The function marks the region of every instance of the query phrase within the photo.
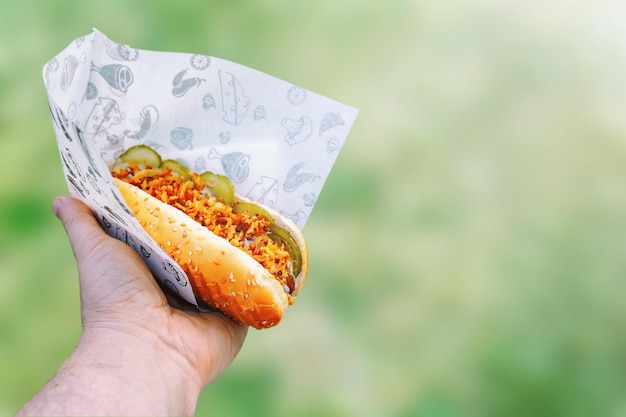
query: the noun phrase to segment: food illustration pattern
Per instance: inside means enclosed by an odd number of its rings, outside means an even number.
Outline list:
[[[219,76],[222,102],[223,120],[233,125],[238,125],[246,115],[251,105],[250,99],[245,94],[243,87],[234,74],[219,70]]]
[[[185,275],[181,275],[178,271],[178,270],[174,265],[174,263],[168,260],[161,263],[164,270],[168,273],[174,278],[176,282],[183,286],[187,286],[188,285],[188,281]]]
[[[98,90],[96,86],[93,83],[89,82],[85,91],[85,93],[81,101],[81,105],[85,100],[92,100],[98,97]]]
[[[131,123],[138,125],[136,129],[128,129],[124,131],[124,135],[132,139],[141,139],[154,130],[157,125],[158,125],[159,115],[158,109],[153,105],[146,105],[139,113],[138,117],[131,120]]]
[[[297,210],[296,212],[292,213],[284,211],[280,211],[281,215],[282,215],[291,220],[296,224],[301,224],[305,222],[308,216],[307,215],[303,210]]]
[[[177,73],[174,77],[172,81],[172,88],[171,92],[174,97],[181,97],[185,95],[192,87],[198,87],[203,82],[207,80],[199,77],[187,76],[188,69],[186,68]]]
[[[71,55],[67,55],[63,61],[63,67],[62,71],[61,76],[60,86],[62,90],[66,90],[69,87],[73,80],[77,69],[79,65],[84,63],[86,58],[85,52],[78,57]]]
[[[49,93],[53,93],[57,86],[53,81],[52,83],[52,78],[54,74],[59,68],[59,63],[56,56],[48,61],[44,67],[44,84]]]
[[[328,140],[326,146],[326,152],[330,154],[331,153],[337,152],[340,150],[341,146],[340,141],[334,136],[329,139]]]
[[[311,183],[321,178],[316,174],[312,172],[308,172],[303,170],[307,162],[301,162],[292,166],[287,173],[286,179],[283,183],[283,188],[286,192],[290,193],[294,191],[306,183]]]
[[[190,58],[190,64],[194,69],[199,70],[204,70],[208,68],[210,66],[211,62],[211,57],[206,55],[198,54],[193,54]]]
[[[180,126],[173,129],[170,133],[170,142],[180,150],[189,149],[193,149],[192,141],[193,135],[193,130],[187,127]]]
[[[308,116],[303,116],[296,120],[285,118],[282,119],[281,125],[286,131],[285,142],[291,145],[295,145],[308,139],[313,134],[313,122]]]
[[[264,106],[263,105],[259,105],[255,108],[254,113],[254,119],[255,121],[266,120],[267,118],[267,114]]]
[[[145,233],[130,214],[108,175],[108,164],[133,144],[147,144],[165,158],[176,159],[198,172],[209,170],[226,175],[232,180],[237,193],[274,208],[303,227],[315,205],[323,185],[357,114],[356,110],[300,87],[238,64],[203,54],[163,53],[147,52],[111,40],[95,29],[91,34],[79,38],[45,64],[43,74],[63,167],[70,192],[85,201],[94,209],[107,233],[127,243],[137,251],[163,283],[193,304],[195,299],[182,270],[163,262],[170,259]]]
[[[66,117],[62,110],[51,100],[49,104],[66,180],[70,194],[83,200],[98,214],[98,219],[104,230],[111,236],[125,243],[141,255],[156,277],[174,289],[188,302],[194,303],[195,299],[191,290],[180,290],[187,287],[186,277],[183,271],[176,267],[163,268],[162,263],[170,258],[152,240],[145,238],[145,233],[128,208],[111,180],[105,161],[101,159],[93,141],[97,136],[87,136],[78,125]]]
[[[277,179],[263,176],[259,180],[246,195],[248,199],[256,201],[270,207],[275,207],[279,191],[279,183]]]
[[[241,183],[247,179],[249,172],[249,164],[250,156],[242,152],[232,152],[224,154],[220,154],[215,148],[211,148],[208,157],[210,159],[221,159],[221,164],[225,173],[230,179],[236,183]]]
[[[216,108],[216,103],[214,98],[212,94],[208,93],[204,95],[203,100],[203,109],[208,110]]]
[[[336,127],[345,125],[344,121],[339,113],[330,112],[325,115],[320,122],[319,131],[319,136],[320,136],[327,131]]]
[[[293,85],[288,89],[287,94],[287,99],[290,104],[294,106],[298,106],[304,103],[306,99],[307,95],[306,90],[299,86]]]
[[[109,132],[114,125],[119,125],[124,118],[124,114],[121,111],[117,101],[109,97],[99,97],[96,100],[87,118],[84,129],[86,134],[94,137]]]
[[[223,131],[219,133],[219,142],[222,144],[227,144],[231,139],[231,132],[229,131]]]
[[[140,55],[138,50],[127,45],[121,44],[114,42],[109,39],[103,39],[104,48],[108,56],[113,59],[119,61],[136,61]]]
[[[128,89],[134,82],[134,74],[128,66],[120,64],[107,64],[102,66],[98,66],[92,62],[91,66],[91,70],[96,72],[102,76],[102,77],[111,88],[111,89],[120,93],[126,93]]]
[[[305,206],[310,207],[314,205],[317,199],[317,198],[314,193],[307,193],[303,195],[303,199]]]

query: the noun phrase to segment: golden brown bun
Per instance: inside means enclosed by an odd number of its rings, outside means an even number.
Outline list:
[[[214,309],[220,311],[241,323],[258,329],[272,327],[279,323],[290,301],[281,284],[253,258],[224,239],[216,235],[181,211],[160,201],[137,187],[120,180],[113,179],[129,207],[146,232],[179,264],[189,277],[196,295]],[[289,220],[284,218],[274,210],[268,210],[278,225],[289,230],[302,250],[302,270],[296,281],[296,287],[291,297],[293,302],[304,282],[308,268],[308,260],[306,244],[300,230]]]

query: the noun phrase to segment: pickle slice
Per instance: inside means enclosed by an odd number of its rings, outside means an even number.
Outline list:
[[[248,212],[254,214],[267,218],[272,224],[274,221],[271,215],[264,209],[258,205],[254,203],[250,202],[241,202],[233,205],[233,211],[236,213]]]
[[[294,277],[298,277],[302,268],[302,255],[299,246],[295,240],[287,230],[279,226],[274,223],[270,224],[270,230],[269,237],[273,240],[279,242],[281,241],[284,242],[291,257],[292,263],[293,273]]]
[[[159,154],[147,145],[136,145],[127,149],[124,153],[119,156],[119,160],[125,163],[133,162],[140,166],[145,167],[157,168],[162,164],[162,160]]]
[[[213,173],[213,172],[208,171],[200,174],[200,176],[211,190],[212,193],[219,199],[227,205],[232,206],[235,198],[234,186],[230,179],[226,176]]]
[[[175,173],[182,177],[189,180],[192,176],[190,169],[178,161],[173,159],[167,159],[161,162],[160,168],[171,168],[173,173]]]

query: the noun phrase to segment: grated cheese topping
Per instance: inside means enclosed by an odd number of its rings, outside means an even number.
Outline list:
[[[131,161],[126,167],[114,169],[111,174],[116,178],[138,187],[159,200],[182,211],[194,220],[203,225],[215,234],[225,239],[251,256],[275,277],[290,294],[294,289],[294,279],[292,269],[292,261],[285,243],[275,241],[268,236],[270,221],[264,216],[247,212],[235,213],[232,207],[223,203],[211,194],[209,185],[196,173],[191,173],[191,178],[185,178],[175,173],[169,167],[161,168],[141,167]]]

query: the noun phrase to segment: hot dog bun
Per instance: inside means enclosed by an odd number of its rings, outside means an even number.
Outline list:
[[[271,327],[279,323],[289,305],[293,302],[304,282],[308,268],[308,260],[306,242],[297,226],[274,210],[264,207],[272,216],[276,224],[288,230],[299,246],[302,254],[302,268],[296,280],[296,286],[289,296],[278,281],[254,259],[246,253],[215,234],[176,208],[166,204],[135,186],[114,178],[116,184],[128,206],[144,229],[182,268],[188,276],[197,298],[201,299],[212,309],[218,310],[240,323],[259,329]],[[238,196],[240,200],[246,200]]]

